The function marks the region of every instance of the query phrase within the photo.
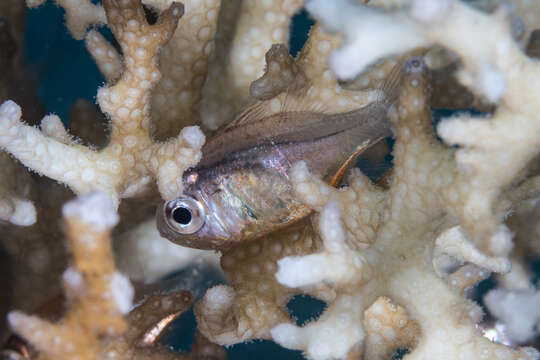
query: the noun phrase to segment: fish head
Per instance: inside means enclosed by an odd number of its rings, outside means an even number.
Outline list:
[[[223,221],[220,221],[220,211],[216,211],[207,198],[202,192],[198,191],[191,193],[185,193],[181,196],[175,199],[168,201],[163,201],[157,211],[157,226],[161,236],[179,245],[193,248],[204,249],[222,249],[227,247],[231,243],[232,234]]]

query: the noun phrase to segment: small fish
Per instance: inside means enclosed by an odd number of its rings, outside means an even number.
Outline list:
[[[202,149],[203,157],[197,167],[187,170],[183,176],[185,187],[183,196],[163,203],[158,210],[157,223],[161,235],[179,245],[202,249],[213,249],[224,250],[234,245],[254,239],[297,222],[311,213],[310,209],[296,199],[288,172],[297,161],[305,161],[313,174],[321,177],[334,186],[339,185],[347,169],[361,152],[381,140],[392,135],[387,113],[396,96],[400,77],[393,74],[383,87],[381,98],[357,110],[335,114],[325,114],[319,111],[298,111],[287,109],[275,114],[265,114],[262,106],[256,106],[243,113],[233,122],[206,143]]]

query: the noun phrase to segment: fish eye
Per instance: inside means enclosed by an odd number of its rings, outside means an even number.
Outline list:
[[[191,212],[188,208],[182,207],[178,207],[173,210],[172,215],[173,219],[178,223],[182,225],[187,225],[191,222],[192,218]]]
[[[192,234],[201,229],[205,222],[206,218],[203,206],[199,201],[190,197],[182,197],[166,203],[164,211],[166,220],[169,226],[181,234]]]

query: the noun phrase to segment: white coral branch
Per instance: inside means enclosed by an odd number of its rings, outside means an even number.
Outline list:
[[[290,173],[295,193],[300,200],[317,211],[321,211],[330,202],[336,202],[340,204],[339,209],[344,215],[342,220],[347,242],[354,248],[364,248],[371,244],[375,235],[375,230],[379,223],[381,216],[380,210],[382,206],[383,192],[372,184],[370,180],[357,169],[353,169],[349,181],[350,187],[338,190],[312,175],[304,162],[299,162],[292,167]],[[369,209],[359,205],[358,201],[373,202],[375,206]]]
[[[106,10],[109,25],[123,49],[124,70],[121,79],[115,84],[100,89],[97,96],[99,104],[111,121],[111,135],[109,145],[99,152],[73,141],[57,117],[51,116],[45,118],[42,123],[42,132],[21,122],[21,109],[13,101],[6,101],[0,108],[0,146],[9,152],[31,169],[67,185],[79,195],[95,190],[105,191],[118,204],[120,198],[133,196],[141,193],[147,189],[152,178],[156,179],[162,198],[173,199],[182,193],[182,170],[195,165],[201,158],[201,150],[205,137],[197,127],[185,127],[177,137],[162,143],[153,142],[150,135],[150,91],[161,76],[157,66],[157,56],[161,47],[170,39],[183,13],[183,6],[175,1],[168,10],[164,10],[155,24],[148,25],[141,3],[134,0],[118,1],[105,0],[103,4]],[[95,55],[99,56],[106,52],[102,39],[93,32],[89,38],[89,44],[96,46]],[[110,76],[117,76],[118,69],[112,69]]]
[[[332,201],[323,208],[320,215],[319,226],[325,249],[322,253],[296,257],[286,257],[278,261],[278,270],[275,278],[282,284],[289,287],[300,287],[312,285],[319,282],[325,281],[339,285],[348,284],[364,280],[369,273],[369,268],[361,254],[355,252],[346,244],[346,236],[340,216],[340,205]]]
[[[122,62],[121,57],[117,50],[96,30],[91,30],[86,34],[85,41],[86,47],[106,79],[108,83],[113,83],[120,77],[122,70]]]
[[[469,262],[493,272],[504,273],[508,272],[510,269],[510,262],[508,258],[504,257],[491,257],[479,251],[467,238],[459,226],[455,226],[442,232],[436,240],[436,252],[443,253],[457,258],[463,261]],[[502,236],[510,236],[508,229],[502,229],[502,231],[508,234]]]
[[[41,121],[41,130],[44,135],[49,137],[59,142],[67,145],[73,143],[73,141],[71,137],[65,128],[61,120],[58,116],[54,115],[49,115],[44,117]]]
[[[21,120],[21,109],[15,102],[7,100],[0,107],[0,145],[28,167],[41,174],[60,181],[68,185],[78,193],[85,193],[92,189],[98,189],[113,194],[114,185],[117,181],[114,177],[118,175],[119,167],[114,164],[119,162],[111,157],[98,159],[97,153],[81,145],[67,143],[64,135],[56,129],[52,130],[49,126],[45,125],[46,131],[49,131],[54,138],[49,137],[35,128],[25,124]],[[97,169],[93,166],[98,165],[112,170],[109,176],[104,175],[96,182]]]
[[[464,66],[457,76],[462,84],[491,101],[501,104],[491,119],[474,119],[465,116],[441,122],[438,127],[439,134],[446,141],[463,147],[456,152],[456,160],[460,167],[469,174],[470,185],[462,205],[454,210],[459,217],[464,229],[479,249],[496,256],[506,256],[510,245],[497,243],[500,223],[500,214],[494,214],[494,204],[503,189],[510,184],[531,159],[538,153],[540,141],[537,135],[540,130],[534,98],[538,91],[536,78],[540,72],[540,65],[523,54],[510,31],[508,7],[502,7],[492,15],[482,13],[459,1],[451,0],[413,0],[408,8],[393,12],[374,10],[347,0],[340,0],[329,3],[319,0],[311,0],[307,6],[315,15],[331,28],[344,34],[347,40],[345,46],[334,54],[333,69],[338,73],[351,68],[351,64],[360,64],[349,76],[355,75],[369,64],[382,57],[404,52],[420,46],[442,45],[458,54]],[[379,22],[363,21],[369,16]],[[395,36],[391,29],[399,29],[399,36]],[[345,6],[348,11],[342,12],[339,6]]]
[[[484,298],[484,302],[491,313],[507,325],[507,332],[511,339],[520,343],[526,342],[531,339],[539,333],[540,321],[540,291],[531,290],[515,291],[509,291],[501,289],[496,289],[489,292]]]
[[[333,52],[330,57],[330,67],[340,79],[349,80],[361,72],[376,59],[385,57],[422,46],[425,42],[421,35],[416,30],[413,22],[403,12],[397,12],[389,16],[377,8],[362,7],[358,6],[358,2],[354,0],[341,0],[329,2],[322,0],[311,0],[306,3],[306,9],[324,24],[331,31],[345,33],[346,38],[343,47]],[[376,28],[376,35],[372,30]],[[404,29],[411,29],[407,33]]]
[[[114,205],[111,200],[106,194],[99,192],[94,192],[85,196],[78,198],[67,203],[63,206],[62,210],[64,217],[69,219],[74,218],[90,226],[97,231],[104,231],[113,228],[118,223],[119,219],[118,215],[115,210]]]
[[[287,348],[304,350],[308,358],[313,360],[336,359],[345,359],[351,348],[362,343],[365,333],[362,324],[362,319],[363,313],[362,300],[360,295],[344,295],[335,300],[318,320],[303,327],[299,327],[291,324],[281,324],[274,327],[271,331],[272,338],[281,345]]]

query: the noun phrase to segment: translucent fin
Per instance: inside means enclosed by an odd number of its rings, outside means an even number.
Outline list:
[[[301,93],[295,92],[287,92],[270,100],[260,101],[257,102],[240,113],[235,119],[225,126],[222,130],[229,131],[240,126],[248,124],[256,123],[270,116],[278,113],[293,112],[314,112],[325,113],[325,108],[319,103],[314,103],[307,95],[309,90]],[[280,108],[278,111],[272,110],[269,103],[273,101],[280,101]]]
[[[380,96],[376,101],[382,101],[391,104],[395,102],[398,97],[403,75],[403,68],[404,64],[409,57],[401,57],[379,88],[380,92]]]
[[[337,187],[341,185],[349,169],[353,167],[359,155],[363,153],[368,147],[374,143],[378,142],[381,139],[376,139],[373,141],[367,140],[362,143],[347,159],[341,166],[336,173],[332,178],[329,183],[332,187]]]
[[[304,112],[327,113],[328,111],[322,103],[313,101],[309,95],[314,88],[308,86],[305,90],[298,92],[298,90],[292,91],[288,91],[269,100],[259,101],[252,105],[242,112],[233,120],[228,124],[221,129],[228,131],[249,123],[256,123],[267,117],[277,113],[300,112]],[[397,99],[402,76],[402,68],[404,63],[408,57],[401,57],[389,74],[385,80],[378,89],[372,89],[373,92],[379,90],[379,97],[374,101],[392,103]],[[279,111],[272,110],[268,102],[279,101],[281,106]]]
[[[234,120],[233,120],[221,129],[224,130],[229,131],[233,129],[249,123],[255,123],[275,113],[270,111],[266,100],[262,102],[257,102],[246,109],[237,115]]]
[[[313,102],[313,99],[309,96],[311,91],[313,91],[314,87],[310,86],[301,93],[292,93],[286,92],[281,104],[281,112],[296,112],[301,111],[325,113],[329,110],[320,102]]]

